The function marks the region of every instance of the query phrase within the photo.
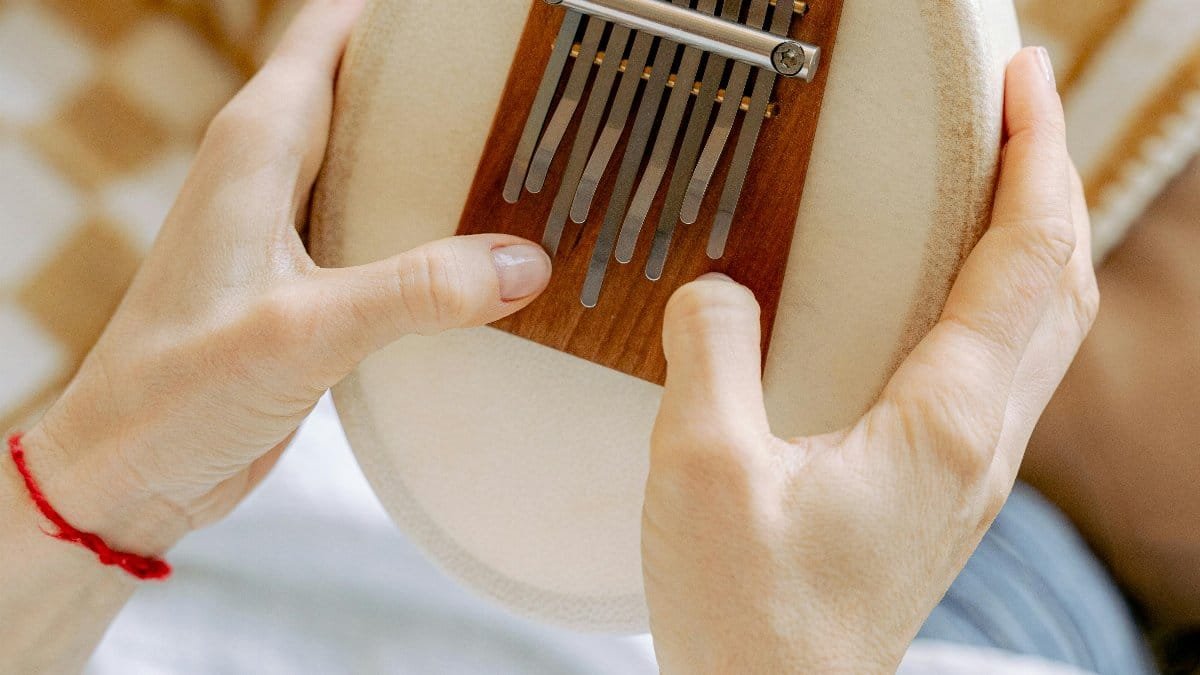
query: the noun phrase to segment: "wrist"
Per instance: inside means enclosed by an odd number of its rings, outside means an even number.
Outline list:
[[[777,643],[758,646],[751,644],[742,647],[742,657],[728,665],[742,664],[742,672],[767,673],[852,673],[856,675],[886,675],[896,672],[904,652],[894,658],[883,655],[881,650],[866,641],[846,639],[842,635],[836,640],[795,640],[794,634],[790,639],[782,636]],[[730,672],[723,668],[712,672]]]
[[[750,617],[727,614],[722,618],[708,621],[710,627],[719,629],[718,635],[706,630],[683,634],[651,620],[656,651],[662,673],[853,673],[857,675],[885,675],[896,671],[906,651],[907,642],[879,639],[865,631],[853,629],[843,622],[818,619],[815,614],[787,612],[786,617],[769,617],[769,610],[762,608]]]
[[[28,470],[53,508],[74,528],[99,535],[111,548],[147,556],[161,556],[189,531],[186,516],[140,482],[115,436],[107,437],[102,430],[85,438],[51,429],[49,415],[22,436],[21,441]],[[37,511],[26,493],[29,509]],[[3,459],[12,466],[12,457]],[[50,533],[54,527],[44,527]]]

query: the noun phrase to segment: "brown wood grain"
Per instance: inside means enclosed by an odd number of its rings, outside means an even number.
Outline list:
[[[752,289],[761,304],[765,357],[778,305],[841,12],[841,0],[809,1],[810,13],[794,23],[792,36],[824,47],[821,69],[813,84],[781,78],[776,88],[777,114],[766,121],[723,259],[715,262],[706,255],[707,240],[740,124],[736,126],[696,225],[678,224],[662,280],[651,282],[644,275],[652,237],[665,197],[669,171],[640,236],[634,261],[623,266],[612,259],[598,306],[590,310],[581,304],[580,295],[625,143],[621,143],[597,194],[589,221],[581,226],[568,222],[549,289],[527,309],[498,323],[495,327],[651,382],[663,383],[667,369],[661,345],[662,318],[669,297],[681,286],[707,272],[723,272]],[[540,241],[564,168],[580,113],[566,136],[541,194],[524,194],[517,205],[506,204],[502,194],[507,173],[563,16],[562,10],[535,0],[461,220],[459,234],[502,232]]]

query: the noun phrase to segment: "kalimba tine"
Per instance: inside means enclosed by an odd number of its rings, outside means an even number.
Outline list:
[[[1020,43],[1010,0],[499,0],[460,4],[437,0],[373,0],[342,64],[326,167],[313,200],[311,248],[323,266],[361,265],[449,235],[500,231],[542,242],[553,255],[555,274],[546,292],[527,309],[491,327],[402,340],[365,361],[334,393],[349,439],[368,479],[396,522],[451,574],[520,612],[582,629],[628,631],[646,627],[640,563],[640,519],[649,440],[666,370],[661,344],[662,312],[675,289],[707,271],[725,272],[754,291],[763,309],[764,389],[773,428],[782,437],[833,431],[855,421],[938,315],[959,267],[988,221],[999,155],[1004,67]]]
[[[751,122],[744,125],[732,161],[733,165],[711,232],[706,253],[715,260],[721,258],[777,76],[798,77],[812,82],[820,59],[821,48],[788,38],[796,8],[791,0],[775,5],[769,0],[727,0],[716,15],[717,0],[701,0],[693,10],[685,0],[669,3],[656,0],[548,0],[568,8],[552,56],[531,109],[506,181],[504,198],[512,204],[520,199],[522,183],[530,193],[540,193],[566,130],[582,101],[594,60],[600,63],[542,240],[552,254],[558,250],[568,216],[577,224],[586,223],[595,194],[632,112],[638,88],[643,78],[650,81],[637,109],[631,140],[625,148],[608,213],[592,255],[582,296],[584,306],[595,307],[608,263],[615,250],[618,262],[628,262],[681,132],[683,139],[646,272],[647,279],[660,280],[677,218],[686,224],[694,224],[745,97],[753,69],[760,72],[744,107]],[[552,101],[571,57],[575,58],[564,93],[551,114]],[[632,191],[647,149],[653,149],[636,191]],[[672,88],[664,110],[660,110],[665,87]],[[717,109],[715,125],[708,131],[714,105]],[[694,87],[686,86],[702,72],[703,76]],[[619,77],[620,83],[610,109],[610,100]],[[692,96],[697,100],[686,117]]]
[[[651,381],[662,382],[666,365],[659,349],[598,338],[618,331],[657,338],[662,311],[673,290],[702,273],[721,270],[741,279],[763,300],[766,329],[773,320],[825,88],[825,78],[819,77],[822,54],[833,50],[841,0],[827,0],[816,5],[790,0],[562,0],[535,6],[490,137],[462,218],[464,234],[494,229],[541,241],[555,258],[556,278],[544,299],[522,315],[498,324],[507,331]],[[738,213],[754,222],[751,229],[733,229]]]

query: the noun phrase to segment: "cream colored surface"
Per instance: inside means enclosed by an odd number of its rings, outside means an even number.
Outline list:
[[[853,419],[871,401],[899,358],[935,317],[963,251],[986,218],[998,148],[1002,67],[1018,44],[1008,0],[848,0],[765,380],[774,424],[780,434],[830,430]],[[335,394],[353,446],[370,480],[395,519],[449,571],[519,611],[582,628],[622,631],[645,627],[639,555],[640,506],[649,434],[658,402],[659,388],[488,328],[441,337],[407,339],[370,359]],[[524,20],[528,0],[503,0],[469,7],[436,1],[378,0],[352,45],[341,79],[330,161],[317,198],[314,246],[325,264],[357,264],[454,233]],[[473,46],[476,58],[446,58],[463,39]]]

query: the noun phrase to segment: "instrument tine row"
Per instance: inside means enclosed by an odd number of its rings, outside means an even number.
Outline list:
[[[511,204],[518,203],[535,150],[539,141],[562,74],[570,57],[579,28],[584,18],[578,11],[568,11],[565,17],[548,64],[527,120],[509,171],[503,195],[504,199]]]
[[[750,106],[741,129],[736,149],[730,163],[728,174],[710,234],[707,250],[710,259],[717,260],[724,256],[734,216],[743,191],[748,173],[763,125],[766,111],[778,77],[776,73],[760,70],[757,76]],[[781,2],[777,4],[770,31],[785,36],[789,32],[796,10],[793,2]]]
[[[701,91],[693,108],[681,148],[676,159],[674,170],[668,189],[666,201],[655,234],[645,273],[648,279],[656,281],[661,278],[686,191],[693,173],[714,107],[714,103],[724,77],[728,62],[728,58],[715,54],[710,54],[701,81]],[[737,21],[741,13],[743,0],[725,0],[722,15],[727,20]]]
[[[599,140],[586,168],[573,202],[571,216],[574,223],[582,224],[586,222],[600,182],[613,156],[633,110],[633,105],[656,38],[649,33],[638,33],[636,38],[611,111]]]
[[[702,203],[707,193],[715,171],[727,145],[741,105],[741,95],[745,92],[751,73],[751,65],[741,62],[734,64],[726,89],[727,95],[721,104],[713,129],[702,153],[688,187],[680,215],[681,222],[691,225],[698,220]],[[770,0],[753,0],[748,13],[747,24],[760,29],[766,22]]]
[[[544,231],[543,245],[553,256],[559,250],[567,222],[584,223],[588,218],[601,182],[613,160],[635,106],[649,60],[653,62],[619,166],[605,218],[591,256],[581,298],[586,307],[596,307],[610,260],[630,263],[650,211],[679,145],[660,220],[655,230],[645,274],[651,280],[661,279],[676,226],[694,224],[732,134],[753,69],[752,65],[652,35],[568,9],[522,133],[504,187],[504,200],[516,204],[523,189],[540,193],[572,121],[583,103],[583,115]],[[746,116],[740,132],[706,251],[712,259],[722,258],[778,75],[758,68]],[[775,5],[769,32],[786,36],[796,11],[794,2],[750,0],[746,25],[762,29],[771,6]],[[677,5],[715,16],[719,0],[668,0]],[[747,0],[723,0],[720,18],[738,22]],[[553,103],[578,40],[579,50],[556,107]],[[703,64],[698,97],[691,107],[693,87]],[[604,58],[593,82],[592,69],[603,47]],[[726,83],[724,98],[717,102],[722,83]]]
[[[692,95],[691,89],[688,84],[695,82],[704,52],[694,47],[685,47],[676,78],[676,85],[671,92],[651,155],[623,223],[616,250],[616,259],[623,264],[632,260],[639,235],[664,178],[675,146],[682,129],[685,114]],[[717,0],[700,0],[697,6],[698,11],[709,14],[715,13]]]
[[[665,94],[674,63],[681,47],[678,43],[665,39],[659,39],[657,51],[652,66],[650,80],[646,83],[630,137],[626,145],[600,233],[590,261],[582,295],[583,305],[593,308],[597,303],[607,269],[613,256],[621,226],[638,177]],[[627,68],[625,78],[635,77],[638,84],[641,80],[641,72],[634,73]],[[676,5],[688,6],[688,0],[673,0]]]
[[[628,27],[614,26],[607,43],[605,59],[593,85],[564,175],[550,213],[543,240],[544,247],[553,255],[557,253],[572,203],[586,167],[596,136],[600,129],[615,81],[632,32]]]
[[[537,195],[542,190],[551,165],[561,143],[583,97],[607,24],[602,21],[589,19],[578,58],[574,64],[564,92],[554,113],[546,127],[533,159],[526,182],[526,190]]]

